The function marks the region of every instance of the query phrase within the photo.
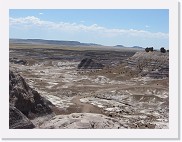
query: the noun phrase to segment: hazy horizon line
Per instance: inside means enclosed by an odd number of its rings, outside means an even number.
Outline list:
[[[160,49],[162,47],[166,48],[167,50],[169,47],[162,46],[158,48],[156,48],[153,46],[148,46],[144,47],[139,45],[128,46],[122,45],[124,44],[109,45],[105,45],[92,42],[81,42],[77,40],[67,40],[57,39],[53,39],[39,38],[16,38],[12,37],[14,38],[9,38],[10,41],[11,39],[18,40],[37,40],[52,41],[64,41],[77,42],[85,44],[95,44],[99,46],[103,46],[114,47],[118,46],[119,47],[120,45],[120,49],[122,47],[130,48],[134,48],[134,47],[138,48],[136,47],[141,48],[154,47],[154,49]]]

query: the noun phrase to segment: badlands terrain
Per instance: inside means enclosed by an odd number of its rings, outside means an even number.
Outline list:
[[[167,129],[169,122],[169,53],[162,53],[159,51],[147,52],[142,48],[130,48],[86,46],[66,46],[20,43],[10,43],[9,55],[10,71],[10,128],[23,128],[46,129],[134,129]]]

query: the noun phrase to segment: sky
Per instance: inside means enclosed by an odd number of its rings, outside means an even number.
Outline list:
[[[109,46],[122,45],[129,47],[135,46],[148,47],[153,47],[159,49],[160,47],[164,47],[168,48],[169,44],[169,11],[166,9],[101,9],[81,9],[83,10],[75,9],[61,9],[63,10],[55,9],[34,9],[30,10],[24,9],[19,10],[11,9],[9,12],[9,32],[10,38],[35,39],[65,40],[73,41],[77,41],[85,43],[93,43],[105,45]]]

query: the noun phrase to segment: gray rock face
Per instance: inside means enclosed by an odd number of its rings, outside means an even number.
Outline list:
[[[138,52],[136,53],[131,57],[126,60],[127,61],[127,65],[131,68],[133,68],[139,72],[140,72],[142,76],[146,76],[151,78],[160,79],[169,77],[169,56],[166,52],[166,54],[161,53],[157,51],[152,51],[154,52],[147,52],[149,53],[143,52]]]
[[[170,77],[169,76],[169,68],[163,68],[161,69],[156,71],[152,71],[147,74],[148,78],[149,77],[157,79]]]
[[[9,74],[9,104],[15,107],[28,117],[30,117],[30,115],[34,115],[34,116],[38,115],[42,115],[47,114],[52,112],[47,102],[44,98],[40,96],[38,92],[29,87],[29,86],[25,81],[19,74],[15,73],[12,71],[10,71]]]
[[[9,128],[12,129],[30,129],[35,127],[31,121],[22,113],[20,111],[14,107],[10,106],[9,109]]]
[[[89,113],[73,113],[69,115],[58,115],[54,117],[49,121],[48,121],[39,127],[41,128],[44,129],[120,129],[124,128],[122,124],[117,120],[113,118],[111,118],[101,114]]]
[[[103,69],[104,65],[100,63],[98,63],[91,59],[87,58],[86,58],[82,60],[78,66],[78,69]]]

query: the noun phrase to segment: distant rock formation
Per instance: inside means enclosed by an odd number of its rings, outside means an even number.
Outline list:
[[[31,129],[35,127],[31,121],[22,113],[20,111],[14,107],[10,106],[9,109],[9,128],[12,129]]]
[[[115,45],[117,46],[113,46],[116,47],[126,47],[122,45]]]
[[[52,113],[52,111],[50,107],[49,107],[52,103],[47,100],[39,95],[39,93],[31,88],[29,86],[25,81],[19,74],[15,73],[12,71],[10,71],[9,74],[9,104],[11,107],[15,107],[16,109],[11,108],[9,113],[13,115],[10,115],[10,123],[13,129],[13,122],[17,122],[15,121],[11,121],[14,120],[12,119],[17,117],[17,120],[20,116],[23,118],[21,119],[27,120],[25,119],[26,117],[30,118],[47,114]],[[25,115],[25,116],[21,116],[23,115]],[[18,112],[20,111],[21,113]],[[20,127],[19,125],[18,127]],[[24,127],[23,125],[22,127]]]
[[[146,52],[137,52],[131,57],[126,60],[127,61],[127,65],[132,69],[134,68],[136,72],[136,69],[141,76],[147,76],[153,78],[165,78],[169,77],[169,56],[168,54],[164,54],[158,51],[154,51],[149,54],[146,54]]]
[[[52,40],[36,39],[9,39],[10,44],[11,43],[20,44],[43,44],[52,45],[56,45],[71,46],[101,46],[103,45],[92,43],[82,43],[78,41],[70,41],[56,40]]]
[[[103,69],[104,65],[100,63],[96,62],[93,60],[89,58],[84,58],[78,65],[78,69]]]
[[[131,48],[142,48],[144,47],[138,46],[134,46]]]

